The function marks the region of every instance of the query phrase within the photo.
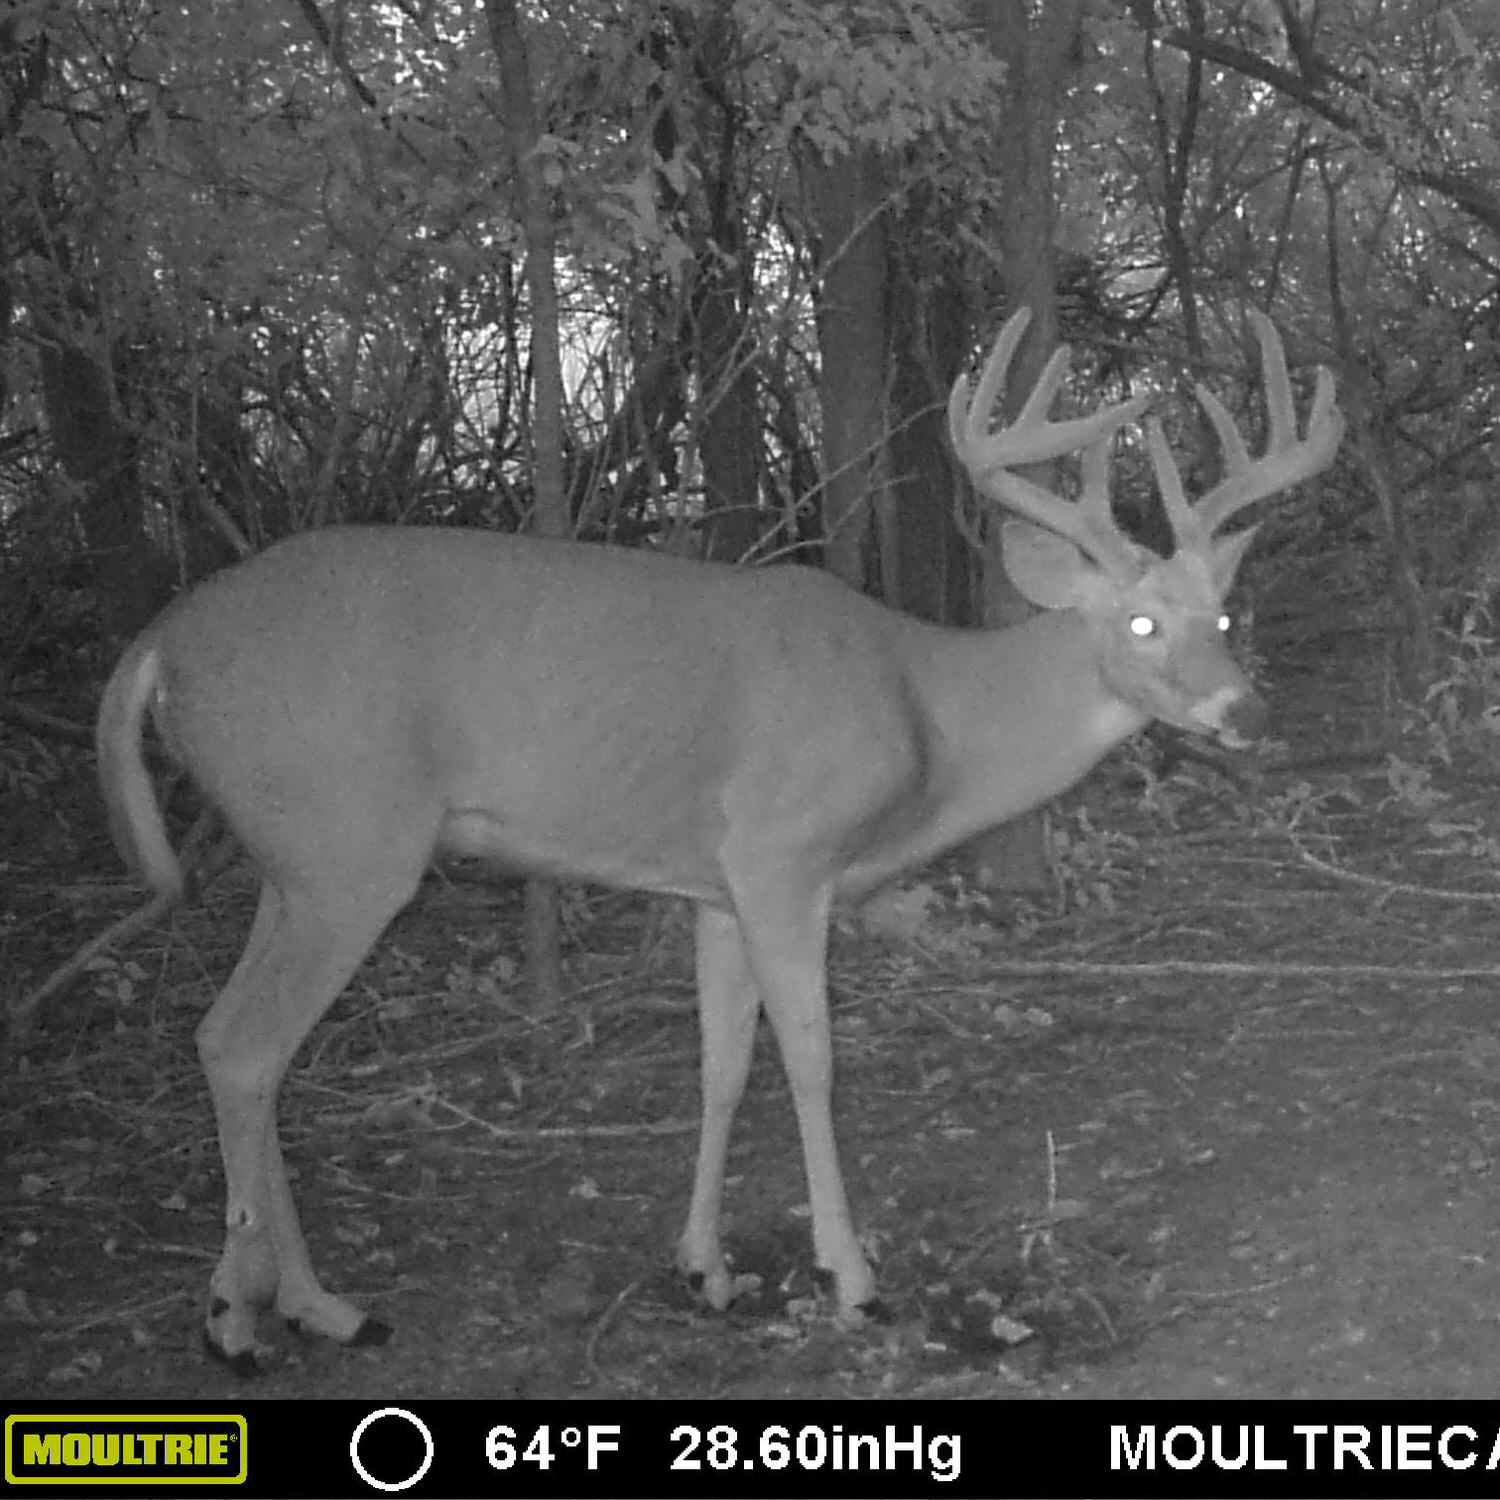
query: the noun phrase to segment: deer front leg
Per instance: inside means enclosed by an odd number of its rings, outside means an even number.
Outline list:
[[[833,1057],[826,985],[826,949],[833,894],[829,888],[810,891],[778,870],[735,890],[744,947],[764,1005],[778,1039],[799,1125],[811,1208],[815,1265],[833,1277],[840,1312],[850,1320],[875,1307],[876,1282],[854,1229],[840,1167],[832,1114]]]
[[[701,1049],[702,1116],[699,1147],[691,1204],[677,1251],[676,1266],[712,1307],[722,1310],[732,1301],[733,1287],[720,1240],[720,1215],[728,1149],[733,1120],[751,1067],[761,999],[748,963],[737,917],[701,904],[698,910],[696,956]]]

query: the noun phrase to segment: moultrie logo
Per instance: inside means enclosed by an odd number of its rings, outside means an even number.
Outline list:
[[[247,1472],[247,1425],[244,1416],[152,1414],[113,1415],[71,1413],[56,1415],[11,1415],[5,1421],[5,1478],[9,1484],[102,1484],[158,1486],[175,1484],[244,1484]]]

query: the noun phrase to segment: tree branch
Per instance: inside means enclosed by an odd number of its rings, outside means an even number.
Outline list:
[[[1350,136],[1357,143],[1387,163],[1404,179],[1436,192],[1491,231],[1500,236],[1500,192],[1467,173],[1405,161],[1389,133],[1363,122],[1323,91],[1318,80],[1330,78],[1364,98],[1370,98],[1354,79],[1320,58],[1309,57],[1305,73],[1294,72],[1233,43],[1196,33],[1186,28],[1174,28],[1161,34],[1161,40],[1187,55],[1197,57],[1266,84]]]

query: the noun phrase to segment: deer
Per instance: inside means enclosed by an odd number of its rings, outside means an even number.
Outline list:
[[[725,1309],[736,1290],[719,1232],[728,1147],[763,1011],[778,1041],[804,1155],[815,1267],[831,1279],[838,1318],[856,1324],[881,1306],[845,1191],[834,1130],[826,954],[832,909],[1065,792],[1114,747],[1155,719],[1239,748],[1263,736],[1268,709],[1228,648],[1224,599],[1256,528],[1219,533],[1240,510],[1317,474],[1333,460],[1343,428],[1331,372],[1320,367],[1304,435],[1276,328],[1254,312],[1268,415],[1266,451],[1253,459],[1226,408],[1205,388],[1197,393],[1224,450],[1221,481],[1191,503],[1158,420],[1147,418],[1145,441],[1176,546],[1166,558],[1127,537],[1110,510],[1111,446],[1149,401],[1142,396],[1066,420],[1048,415],[1069,370],[1066,346],[1053,353],[1013,422],[993,424],[1029,311],[1004,324],[974,389],[960,376],[947,411],[954,453],[978,493],[1004,509],[1003,552],[1012,582],[1041,612],[1010,628],[960,630],[917,621],[810,567],[738,567],[642,550],[440,527],[332,526],[297,533],[181,594],[125,651],[103,693],[97,724],[98,769],[114,842],[153,891],[179,897],[185,886],[144,753],[144,722],[225,820],[260,876],[259,897],[245,949],[194,1037],[216,1117],[225,1186],[225,1241],[210,1282],[204,1348],[241,1377],[263,1373],[275,1354],[260,1338],[259,1314],[272,1308],[288,1326],[350,1346],[383,1344],[392,1328],[320,1284],[299,1222],[277,1132],[277,1094],[291,1059],[441,853],[480,856],[511,872],[676,896],[694,903],[702,1109],[696,1163],[675,1265],[711,1309]],[[1071,454],[1080,458],[1076,500],[1017,471]]]

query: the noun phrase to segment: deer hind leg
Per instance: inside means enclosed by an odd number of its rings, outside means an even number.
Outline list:
[[[381,1342],[389,1330],[366,1319],[355,1305],[323,1290],[313,1270],[286,1176],[277,1133],[276,1106],[280,1083],[294,1053],[415,887],[416,878],[375,888],[352,881],[334,891],[264,883],[247,947],[224,989],[199,1027],[197,1041],[217,1117],[226,1184],[226,1240],[211,1282],[204,1346],[241,1375],[259,1374],[266,1351],[254,1335],[257,1309],[273,1303],[288,1323],[349,1343]]]
[[[720,1213],[731,1127],[750,1069],[761,1003],[735,915],[700,905],[697,923],[697,973],[700,1023],[702,1111],[700,1141],[691,1202],[676,1256],[677,1268],[713,1307],[722,1311],[732,1300],[733,1286],[720,1241]]]
[[[840,1167],[832,1117],[832,1047],[826,983],[826,950],[832,898],[830,889],[812,890],[778,870],[737,885],[734,893],[745,955],[778,1040],[800,1130],[811,1209],[815,1265],[833,1276],[840,1312],[851,1318],[875,1306],[877,1286],[855,1232]]]

